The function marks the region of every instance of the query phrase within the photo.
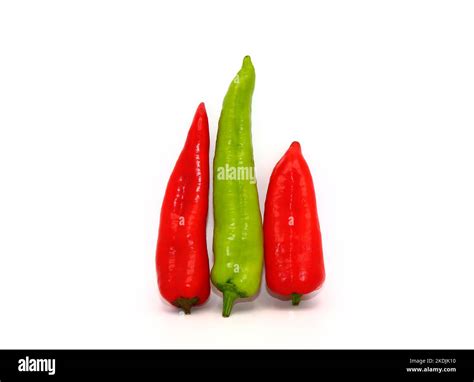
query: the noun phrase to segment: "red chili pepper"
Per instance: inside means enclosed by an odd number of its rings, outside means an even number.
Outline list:
[[[183,309],[186,314],[190,314],[190,307],[203,304],[208,298],[210,293],[209,266],[206,239],[206,224],[208,208],[209,176],[209,134],[208,119],[204,105],[202,102],[197,109],[194,119],[188,133],[186,142],[173,170],[166,189],[161,211],[160,224],[156,254],[156,261],[159,289],[161,294],[167,301],[176,306]]]
[[[302,296],[320,288],[324,281],[325,277],[321,237],[313,180],[308,166],[303,156],[299,142],[293,142],[290,147],[274,168],[270,180],[265,205],[264,224],[265,268],[267,286],[273,292],[279,295],[291,297],[293,305],[298,305]]]

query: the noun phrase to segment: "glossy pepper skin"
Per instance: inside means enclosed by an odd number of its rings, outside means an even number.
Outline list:
[[[156,266],[160,293],[168,302],[184,310],[185,314],[190,314],[191,307],[195,305],[202,305],[208,298],[210,293],[209,266],[206,239],[206,224],[208,208],[209,176],[209,131],[207,113],[202,102],[196,112],[183,149],[176,163],[168,183],[162,205],[156,255]]]
[[[255,81],[255,71],[250,56],[245,56],[242,67],[231,83],[224,99],[219,124],[214,161],[213,176],[214,235],[213,246],[215,261],[211,274],[212,282],[223,294],[223,316],[228,318],[236,299],[251,297],[257,293],[260,286],[263,261],[263,231],[255,175],[251,131],[251,104]]]
[[[299,142],[293,142],[288,150],[276,165],[271,176],[266,197],[264,217],[265,267],[267,287],[274,293],[286,297],[291,297],[293,305],[298,305],[302,296],[318,289],[322,286],[325,276],[321,236],[313,180],[308,166],[302,154]]]

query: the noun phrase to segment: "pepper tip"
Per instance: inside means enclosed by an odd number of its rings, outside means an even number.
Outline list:
[[[204,102],[200,102],[197,109],[199,112],[204,113],[206,112],[205,104]]]
[[[243,60],[243,64],[242,65],[243,67],[248,66],[252,67],[253,69],[253,64],[250,56],[248,55],[246,55]]]
[[[301,152],[301,146],[299,142],[297,141],[293,141],[290,146],[290,149],[293,150]]]

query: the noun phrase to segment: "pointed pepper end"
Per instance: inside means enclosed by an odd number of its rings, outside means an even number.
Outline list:
[[[299,142],[297,141],[293,141],[292,144],[291,144],[289,149],[293,151],[301,152],[301,146]]]
[[[205,104],[206,103],[202,102],[198,105],[197,112],[200,114],[205,114],[206,112]]]
[[[249,55],[246,55],[243,60],[242,68],[254,68],[253,65],[252,61]]]

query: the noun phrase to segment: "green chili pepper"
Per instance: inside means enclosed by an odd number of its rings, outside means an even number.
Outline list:
[[[211,275],[212,282],[223,294],[223,316],[228,318],[236,299],[250,297],[256,294],[260,287],[263,259],[263,242],[262,223],[255,175],[251,131],[251,104],[255,81],[255,71],[249,56],[245,56],[241,69],[233,80],[224,99],[218,130],[214,161],[213,176],[214,236],[213,247],[215,260]]]

